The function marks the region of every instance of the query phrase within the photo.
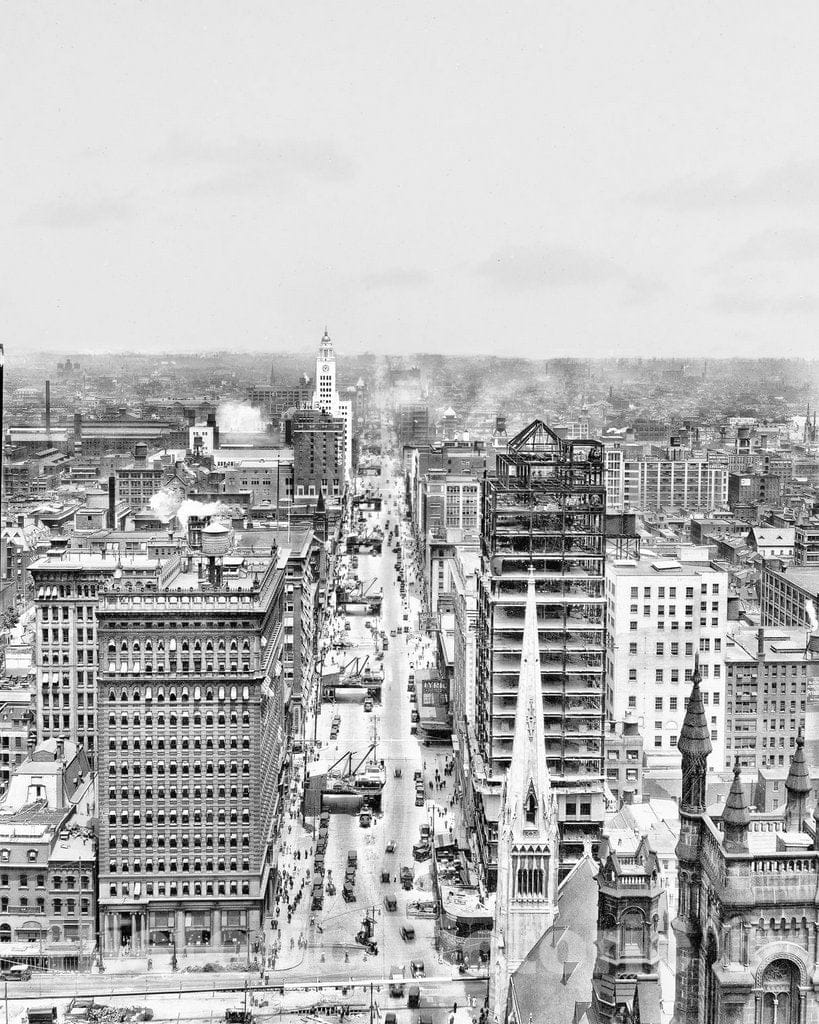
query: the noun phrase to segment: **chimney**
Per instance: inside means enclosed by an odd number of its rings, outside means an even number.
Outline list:
[[[757,633],[757,658],[763,660],[765,655],[764,646],[764,628],[759,626]]]
[[[58,738],[56,741],[56,756],[58,760],[63,760],[64,756],[64,742],[62,738]]]
[[[108,528],[112,530],[116,528],[116,476],[110,475],[108,481]]]
[[[217,424],[215,413],[207,413],[207,426],[212,428],[213,432],[213,449],[217,448],[219,445],[219,428]]]
[[[50,380],[45,380],[45,427],[47,432],[50,432],[51,426],[51,403]]]

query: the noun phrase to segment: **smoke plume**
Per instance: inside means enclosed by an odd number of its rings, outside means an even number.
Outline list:
[[[217,423],[221,431],[231,433],[264,433],[265,427],[260,409],[244,403],[226,402],[219,405],[216,413]]]
[[[808,599],[805,604],[805,610],[810,622],[812,634],[819,631],[819,619],[814,601]]]

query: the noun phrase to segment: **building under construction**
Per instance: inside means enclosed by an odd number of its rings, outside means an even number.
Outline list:
[[[595,852],[604,813],[603,784],[603,741],[605,637],[605,496],[602,443],[592,440],[562,440],[541,421],[534,421],[509,442],[507,451],[497,456],[496,472],[482,482],[481,574],[478,599],[475,731],[476,749],[471,767],[480,851],[488,883],[494,889],[497,858],[497,824],[503,780],[511,757],[520,670],[526,591],[530,565],[534,568],[537,593],[547,763],[558,798],[561,842],[560,855],[561,877],[586,852]]]

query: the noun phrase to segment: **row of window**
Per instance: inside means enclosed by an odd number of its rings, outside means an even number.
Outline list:
[[[29,886],[29,876],[24,873],[15,878],[15,882],[18,887],[25,888]],[[35,879],[35,887],[40,888],[46,888],[46,874],[36,874]],[[55,889],[62,889],[63,878],[59,875],[54,875],[51,880],[51,886]],[[75,876],[65,876],[65,887],[72,890],[76,887],[77,880]],[[89,875],[81,875],[80,882],[81,889],[88,889],[91,885]],[[0,873],[0,887],[8,887],[10,883],[10,876],[6,873]]]
[[[126,850],[130,847],[141,849],[143,845],[147,849],[152,849],[155,841],[158,849],[165,849],[166,843],[170,849],[182,848],[187,849],[192,846],[196,850],[200,850],[203,846],[207,849],[213,849],[215,844],[213,835],[206,836],[203,844],[203,836],[198,833],[192,835],[184,834],[167,836],[160,834],[155,837],[149,833],[144,836],[138,833],[131,838],[127,833],[123,833],[118,836],[113,834],[109,838],[109,850],[115,850],[119,847]],[[241,837],[243,847],[248,847],[250,843],[248,834],[243,833]],[[218,845],[225,846],[227,841],[222,834]],[[232,834],[231,839],[238,838]]]
[[[140,775],[142,771],[142,766],[139,762],[130,766],[124,762],[109,761],[108,766],[109,777],[116,775],[118,770],[121,776]],[[196,760],[191,764],[186,761],[181,764],[181,775],[191,775],[191,767],[194,775],[202,775],[202,761]],[[180,772],[179,764],[175,761],[169,761],[167,765],[167,774],[174,776]],[[166,764],[163,760],[156,763],[156,776],[164,776],[166,772]],[[144,772],[146,776],[154,776],[154,765],[151,761],[144,765]],[[211,759],[205,762],[205,774],[214,775],[214,763]],[[225,774],[227,766],[225,760],[220,760],[216,766],[216,770],[221,775]],[[242,760],[242,774],[250,775],[250,760]],[[237,760],[231,760],[229,766],[231,775],[238,774],[238,764]]]
[[[110,874],[146,873],[164,873],[166,869],[166,861],[162,859],[155,860],[148,858],[143,865],[141,860],[116,862],[111,860],[106,871]],[[211,872],[215,870],[222,872],[229,870],[234,871],[250,871],[250,861],[248,857],[242,858],[240,868],[238,858],[233,857],[229,859],[220,856],[215,862],[212,858],[204,861],[204,870]],[[167,870],[173,873],[180,871],[189,872],[192,866],[195,871],[203,871],[203,860],[197,859],[182,858],[181,860],[171,859],[167,861]]]
[[[229,687],[222,685],[215,688],[209,686],[204,688],[197,685],[191,688],[184,686],[178,689],[172,685],[167,691],[167,698],[170,703],[180,702],[185,703],[192,699],[196,702],[201,700],[210,701],[217,699],[221,701],[228,699],[246,701],[250,699],[250,688],[246,686],[239,687],[233,684]],[[135,703],[152,701],[155,696],[157,703],[163,703],[166,698],[166,690],[164,686],[153,687],[149,685],[143,689],[137,688],[133,690],[130,698],[127,690],[122,689],[119,696],[120,702],[126,703],[130,700]],[[116,703],[118,698],[115,689],[109,689],[108,698],[109,703]]]
[[[206,895],[210,896],[215,894],[235,896],[239,894],[239,884],[237,880],[226,881],[222,880],[215,883],[211,881],[204,882],[172,881],[145,882],[145,892],[147,896],[171,896]],[[131,893],[131,883],[122,881],[121,885],[114,883],[109,883],[109,896],[114,897],[129,897]],[[250,882],[245,880],[241,882],[241,895],[250,895]],[[134,885],[134,895],[138,896],[141,889],[141,883],[137,882]]]

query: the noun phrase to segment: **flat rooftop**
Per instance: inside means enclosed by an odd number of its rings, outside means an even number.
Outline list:
[[[781,570],[770,570],[771,574],[776,576],[783,577],[789,582],[813,594],[819,593],[819,566],[814,567],[796,566],[791,566]]]
[[[802,662],[806,660],[807,633],[806,629],[789,629],[778,627],[768,627],[764,632],[763,647],[764,659],[770,661]],[[725,662],[730,663],[756,661],[758,657],[758,631],[753,629],[737,630],[727,636],[724,648]]]
[[[708,564],[697,562],[685,562],[672,558],[653,557],[642,559],[615,559],[608,562],[608,568],[614,575],[666,577],[714,574],[721,572]]]

